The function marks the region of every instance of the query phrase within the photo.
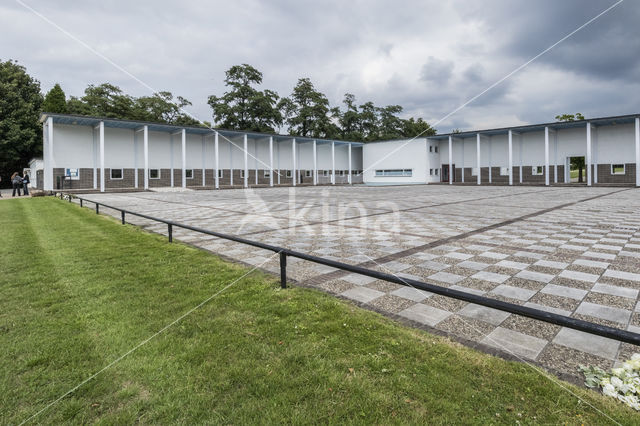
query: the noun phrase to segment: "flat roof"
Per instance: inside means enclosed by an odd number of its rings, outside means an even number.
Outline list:
[[[97,126],[100,122],[104,122],[105,127],[137,130],[144,126],[148,126],[149,131],[173,133],[180,131],[183,129],[189,134],[204,135],[212,135],[216,132],[222,135],[230,138],[244,136],[245,134],[255,139],[272,137],[276,140],[290,140],[295,138],[297,142],[312,142],[315,140],[319,144],[325,144],[329,143],[344,144],[355,146],[361,146],[365,143],[350,141],[345,141],[334,139],[327,139],[303,137],[298,136],[264,133],[248,131],[240,131],[202,127],[198,126],[184,126],[161,123],[112,118],[43,112],[40,116],[40,122],[44,122],[47,118],[51,117],[54,123],[59,124],[90,126]]]
[[[446,139],[450,136],[457,138],[475,137],[478,134],[490,136],[492,135],[507,134],[509,130],[518,133],[523,133],[540,131],[544,131],[545,126],[555,130],[562,129],[586,127],[587,122],[597,126],[624,124],[633,123],[640,114],[632,114],[630,115],[614,116],[571,121],[559,121],[546,123],[527,125],[508,127],[479,130],[467,131],[455,133],[450,133],[431,136],[427,136],[428,139]]]

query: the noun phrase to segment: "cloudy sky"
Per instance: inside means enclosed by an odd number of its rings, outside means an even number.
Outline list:
[[[618,0],[545,0],[365,1],[273,1],[241,0],[221,2],[188,0],[174,1],[71,0],[56,2],[45,0],[0,1],[0,60],[17,59],[40,81],[45,92],[58,81],[68,95],[80,96],[87,85],[111,82],[134,96],[149,95],[151,90],[168,90],[193,102],[190,112],[201,120],[211,120],[211,112],[206,102],[208,95],[224,93],[224,71],[234,64],[249,63],[264,73],[264,87],[276,90],[282,96],[289,95],[298,78],[308,77],[336,106],[347,91],[354,94],[359,102],[372,101],[377,105],[398,104],[404,107],[406,116],[424,117],[442,133],[458,128],[464,130],[551,121],[556,114],[581,112],[588,117],[640,113],[640,2],[633,0],[623,2],[520,71],[443,121],[445,116],[612,5]]]

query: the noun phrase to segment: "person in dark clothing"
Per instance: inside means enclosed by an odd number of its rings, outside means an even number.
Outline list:
[[[30,183],[30,179],[28,173],[26,172],[24,172],[22,180],[23,184],[23,194],[26,195],[24,196],[29,195],[29,191],[28,187]]]
[[[18,196],[21,196],[22,180],[23,179],[19,176],[18,172],[16,172],[12,174],[11,178],[13,190],[12,197],[15,197],[16,191],[18,192]]]

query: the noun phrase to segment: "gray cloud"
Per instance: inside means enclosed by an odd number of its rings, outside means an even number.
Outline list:
[[[71,0],[58,5],[44,0],[23,0],[32,7],[157,90],[168,90],[188,98],[194,104],[190,111],[200,119],[210,119],[211,112],[206,103],[207,95],[223,93],[224,71],[234,64],[249,63],[264,72],[264,85],[286,97],[299,78],[307,77],[338,106],[345,92],[354,93],[360,103],[370,100],[380,105],[401,104],[407,116],[421,116],[431,122],[435,122],[609,6],[614,0],[523,1],[495,0],[485,3],[463,0],[453,2],[427,1],[337,1],[320,2],[243,0],[218,4],[204,1],[174,2],[165,0],[130,2],[111,0]],[[639,8],[635,2],[627,1],[437,126],[442,131],[546,121],[563,112],[582,112],[589,117],[640,112],[640,99],[630,95],[639,92],[640,53]],[[136,96],[149,94],[149,90],[13,1],[0,4],[0,51],[4,59],[18,59],[41,83],[45,91],[59,81],[68,95],[81,95],[86,85],[110,81]]]

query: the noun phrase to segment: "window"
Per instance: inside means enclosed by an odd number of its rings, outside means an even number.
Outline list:
[[[305,177],[312,177],[312,171],[310,170],[305,170]]]
[[[501,176],[505,176],[509,175],[509,171],[508,167],[500,167],[500,174]]]
[[[435,169],[435,175],[438,176],[439,174],[439,169]]]
[[[624,175],[625,173],[625,164],[612,164],[611,167],[611,174],[614,175]]]
[[[241,174],[240,172],[240,177],[243,178],[245,177],[245,170],[243,169],[240,170]]]
[[[223,178],[223,169],[218,169],[218,178]]]
[[[161,175],[160,169],[149,169],[149,179],[160,179]]]
[[[375,176],[378,177],[411,177],[412,175],[412,169],[391,169],[387,170],[376,170],[375,172]]]
[[[340,176],[344,176],[344,170],[340,170],[339,173]]]
[[[357,170],[353,170],[351,171],[352,175],[357,175],[358,173],[358,171]]]
[[[287,170],[286,172],[286,176],[287,178],[291,178],[292,176],[292,172],[291,170]]]
[[[122,180],[123,178],[123,169],[110,169],[110,179],[115,180]]]
[[[185,171],[186,179],[193,179],[194,175],[194,173],[193,169],[186,169]]]
[[[533,166],[532,169],[532,175],[543,175],[544,173],[544,167],[542,166]]]
[[[438,146],[435,146],[435,148],[434,152],[437,153],[438,153]]]
[[[429,149],[430,147],[430,152],[433,152],[433,147],[431,144],[430,146]]]
[[[323,170],[323,176],[327,177],[328,175],[329,177],[329,171],[327,170]]]
[[[264,176],[265,178],[269,178],[271,174],[270,175],[270,170],[264,170]]]
[[[430,175],[433,176],[434,172],[433,174],[433,169],[430,169]]]

